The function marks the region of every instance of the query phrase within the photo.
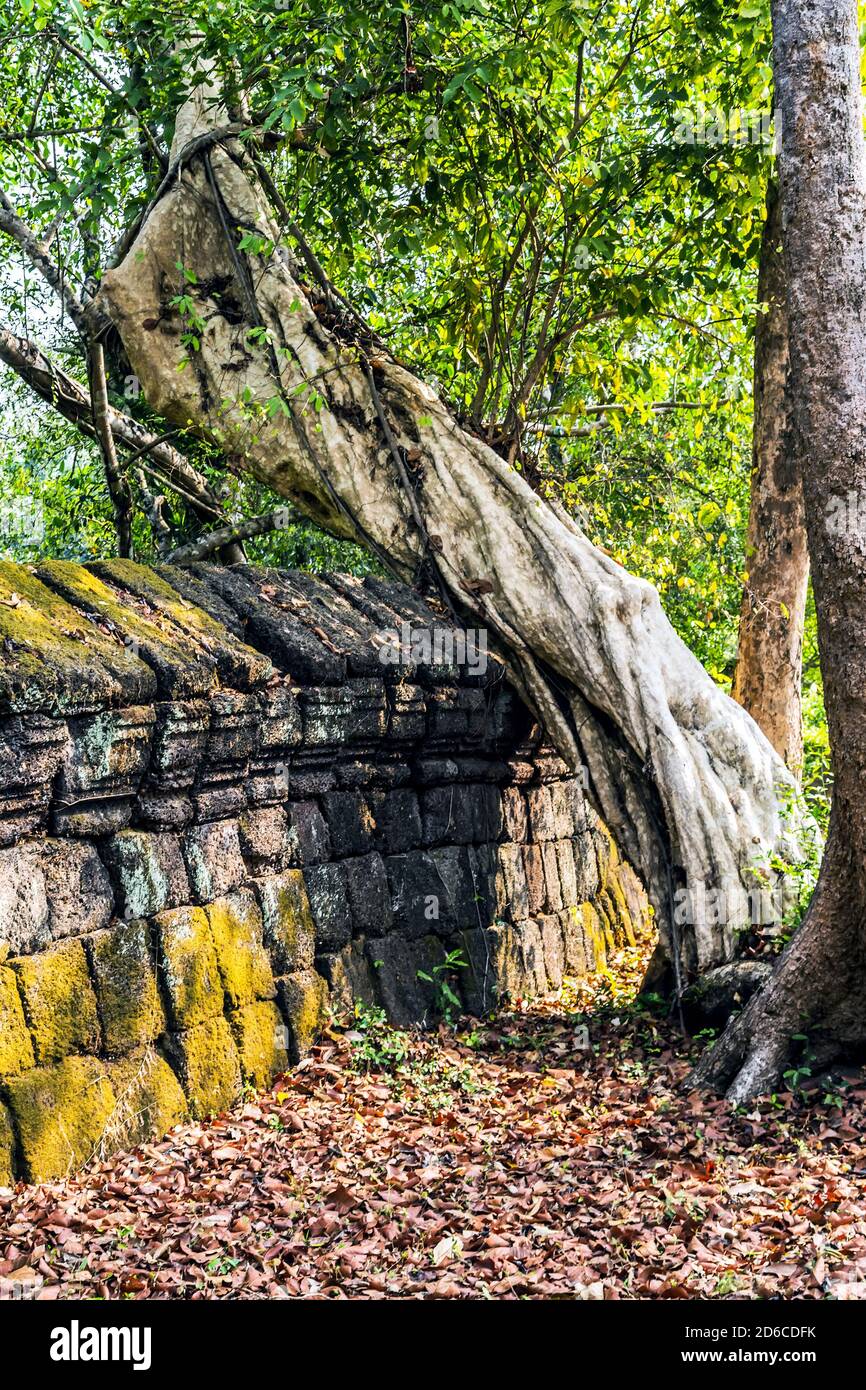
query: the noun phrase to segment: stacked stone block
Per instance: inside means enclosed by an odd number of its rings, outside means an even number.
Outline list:
[[[486,672],[448,664],[382,664],[381,644],[404,623],[447,625],[412,592],[383,582],[240,567],[153,570],[120,560],[86,566],[51,561],[28,569],[0,563],[0,1126],[0,1182],[57,1176],[119,1146],[139,1144],[183,1119],[225,1110],[247,1086],[261,1087],[307,1052],[329,1012],[380,1005],[399,1026],[434,1020],[445,974],[471,1013],[482,1014],[502,1000],[557,990],[564,976],[590,974],[648,911],[641,886],[590,809],[577,778],[548,749],[494,662]]]

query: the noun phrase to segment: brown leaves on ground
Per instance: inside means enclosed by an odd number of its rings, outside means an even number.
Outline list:
[[[10,1296],[15,1281],[39,1297],[168,1298],[813,1298],[866,1296],[866,1124],[862,1109],[866,1080],[857,1075],[839,1092],[817,1088],[808,1103],[788,1093],[738,1114],[724,1101],[684,1092],[690,1050],[662,1014],[630,1010],[614,993],[587,1014],[576,1014],[576,995],[410,1042],[408,1057],[393,1071],[363,1071],[369,1033],[362,1019],[348,1035],[334,1033],[307,1062],[265,1094],[212,1123],[180,1127],[164,1141],[98,1164],[74,1179],[0,1194],[0,1292]],[[591,1050],[581,1050],[583,1024],[588,1023]]]

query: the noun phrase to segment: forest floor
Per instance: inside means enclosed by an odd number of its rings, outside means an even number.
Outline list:
[[[92,1165],[77,1178],[0,1193],[0,1297],[18,1285],[37,1298],[410,1298],[709,1299],[866,1297],[866,1076],[857,1072],[736,1111],[727,1102],[684,1090],[690,1062],[705,1041],[684,1042],[673,1021],[634,998],[644,952],[625,950],[593,994],[567,985],[560,998],[424,1037],[393,1033],[369,1017],[327,1037],[302,1066],[222,1119],[178,1128],[164,1141]]]

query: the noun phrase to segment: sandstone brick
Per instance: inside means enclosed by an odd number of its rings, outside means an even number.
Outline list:
[[[142,919],[135,919],[129,922],[117,922],[114,927],[92,935],[86,941],[103,1033],[104,1048],[111,1055],[123,1054],[155,1039],[166,1027],[165,1015],[158,991],[154,961],[151,954],[147,925]]]
[[[308,1053],[326,1020],[327,1014],[327,986],[325,980],[314,970],[306,970],[281,977],[277,980],[278,996],[282,1011],[288,1021],[290,1032],[290,1055],[293,1062],[300,1060]]]
[[[206,912],[201,908],[185,907],[159,914],[154,920],[159,974],[167,1002],[171,1026],[177,1031],[191,1028],[221,1014],[223,1009],[223,989],[216,952]]]
[[[384,935],[392,928],[393,918],[389,884],[383,860],[377,852],[343,861],[354,933],[375,936]]]
[[[288,804],[286,808],[288,819],[293,856],[292,864],[305,866],[326,861],[331,858],[331,842],[328,827],[315,801],[301,801]]]
[[[565,949],[561,927],[557,915],[545,915],[537,920],[541,936],[544,967],[549,990],[554,991],[560,989],[565,971]]]
[[[263,940],[270,953],[276,974],[288,974],[294,971],[312,968],[315,950],[315,928],[302,870],[291,869],[280,875],[258,879],[254,885],[263,919]]]
[[[150,1140],[162,1138],[168,1131],[188,1118],[187,1101],[179,1081],[165,1059],[151,1046],[146,1046],[106,1065],[116,1100],[114,1109],[106,1127],[105,1140],[113,1148],[134,1148]]]
[[[420,799],[424,845],[429,846],[448,843],[470,843],[473,838],[473,822],[470,789],[457,783],[448,786],[431,788],[422,792]]]
[[[338,949],[350,939],[352,932],[350,911],[347,893],[345,871],[341,863],[312,865],[303,871],[316,932],[316,944],[318,950]]]
[[[125,918],[150,917],[161,911],[183,905],[190,901],[190,887],[179,836],[169,833],[156,834],[133,830],[124,830],[111,837],[104,843],[102,852],[116,889],[119,914]]]
[[[377,813],[378,838],[380,846],[386,854],[404,853],[421,846],[423,834],[418,796],[413,790],[406,788],[389,791],[382,801]]]
[[[539,915],[545,911],[547,903],[547,895],[543,860],[541,846],[536,843],[522,846],[522,855],[528,892],[529,910],[530,916]]]
[[[227,1111],[239,1097],[242,1085],[239,1057],[229,1024],[222,1015],[207,1020],[187,1030],[168,1035],[165,1044],[172,1065],[181,1080],[192,1116],[197,1119]]]
[[[205,909],[214,943],[227,1007],[235,1009],[253,1002],[274,997],[275,989],[271,966],[263,944],[263,931],[261,915],[252,890],[243,889],[209,904]]]
[[[241,853],[237,823],[231,820],[211,822],[192,827],[185,832],[183,843],[184,854],[195,899],[202,903],[210,902],[235,888],[246,879],[246,870]]]
[[[100,1044],[100,1032],[96,1001],[81,940],[73,939],[55,945],[36,955],[12,959],[9,963],[16,974],[32,1039],[37,1065],[44,1066],[76,1052],[98,1052]]]
[[[520,788],[516,786],[510,786],[503,789],[501,795],[503,822],[503,834],[506,840],[516,843],[521,843],[526,840],[528,832],[528,816],[525,798]]]
[[[349,943],[339,952],[317,957],[317,968],[328,983],[331,1009],[338,1015],[352,1016],[356,1004],[374,1006],[379,1003],[375,973],[366,952],[366,940],[362,937]]]
[[[503,892],[501,907],[506,908],[513,920],[523,920],[529,913],[529,891],[522,853],[522,846],[515,844],[504,844],[499,847],[499,863],[501,872]]]
[[[41,949],[50,942],[50,918],[40,842],[25,843],[0,851],[0,942],[11,952],[25,954]]]
[[[289,1035],[277,1005],[270,1001],[259,1001],[231,1011],[228,1016],[237,1048],[243,1081],[259,1090],[269,1086],[274,1077],[289,1066],[288,1047]]]
[[[515,924],[515,936],[522,975],[520,991],[523,995],[540,996],[548,992],[549,988],[544,957],[544,945],[540,927],[533,919],[527,919]]]
[[[541,847],[548,909],[553,912],[557,912],[563,908],[563,902],[558,863],[557,844],[552,841],[547,841]]]
[[[391,856],[384,860],[391,894],[391,903],[395,932],[409,939],[421,938],[435,928],[445,891],[439,873],[429,853],[423,851],[413,851],[407,854]]]
[[[335,857],[340,858],[363,855],[372,849],[374,824],[370,808],[360,796],[350,791],[338,791],[327,794],[323,799],[324,814],[329,828],[332,851]]]
[[[557,838],[554,820],[553,806],[549,787],[543,785],[527,788],[527,799],[530,830],[533,841],[537,843]]]
[[[239,818],[238,824],[241,853],[250,872],[255,875],[281,871],[289,865],[292,859],[293,845],[285,810],[280,806],[270,806],[246,811]]]

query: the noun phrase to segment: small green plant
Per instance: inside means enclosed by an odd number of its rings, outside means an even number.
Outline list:
[[[359,1002],[355,1005],[353,1029],[349,1036],[352,1049],[352,1063],[357,1070],[366,1072],[377,1071],[395,1073],[409,1054],[409,1040],[407,1034],[390,1026],[384,1009],[367,1006]]]
[[[447,953],[444,959],[432,968],[431,972],[420,970],[416,972],[416,978],[434,985],[436,1011],[450,1027],[462,1011],[462,1003],[450,981],[455,971],[468,968],[468,963],[463,957],[462,951],[458,948]]]

